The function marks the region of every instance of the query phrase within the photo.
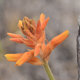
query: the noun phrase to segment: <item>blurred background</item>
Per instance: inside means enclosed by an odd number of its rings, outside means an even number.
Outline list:
[[[25,52],[27,48],[25,45],[16,43],[14,42],[9,41],[9,38],[6,33],[9,32],[13,33],[22,34],[18,28],[17,24],[19,20],[19,19],[23,19],[24,16],[28,16],[30,18],[34,18],[32,19],[38,20],[39,17],[41,13],[44,13],[46,16],[47,18],[49,15],[50,19],[50,20],[46,28],[46,35],[48,40],[50,40],[55,36],[66,30],[69,30],[70,32],[70,36],[61,44],[56,48],[53,51],[50,57],[49,64],[55,77],[55,80],[77,80],[77,55],[76,44],[76,40],[78,29],[78,25],[77,21],[78,17],[80,14],[80,0],[0,0],[0,80],[48,80],[48,78],[42,66],[35,66],[30,64],[26,64],[26,63],[20,67],[16,67],[13,62],[9,62],[4,58],[4,54],[9,53],[18,53]]]

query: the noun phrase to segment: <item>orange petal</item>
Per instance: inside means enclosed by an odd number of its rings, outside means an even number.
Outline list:
[[[37,39],[39,39],[41,35],[42,32],[41,27],[40,19],[37,24],[36,32],[35,36],[36,34]]]
[[[44,54],[45,56],[44,51],[46,47],[45,42],[43,44],[42,42],[40,54],[41,58],[43,58]]]
[[[35,46],[34,42],[30,40],[23,38],[10,38],[10,40],[18,43],[22,43],[29,47],[34,48]]]
[[[10,33],[7,33],[10,37],[15,38],[22,38],[22,36],[17,34]]]
[[[32,41],[28,39],[25,39],[24,37],[24,42],[26,42],[26,44],[34,44],[34,41]]]
[[[40,43],[46,42],[45,41],[45,32],[43,32],[38,41]]]
[[[44,30],[50,18],[48,17],[43,23],[41,26],[42,30]]]
[[[36,26],[36,24],[34,20],[32,20],[32,24],[33,24],[35,28]]]
[[[41,50],[44,51],[46,47],[45,43],[42,43]]]
[[[37,44],[35,47],[34,56],[37,56],[40,52],[40,50],[41,44]]]
[[[27,46],[33,48],[35,47],[35,43],[29,40],[23,40],[23,43]]]
[[[64,41],[69,35],[69,31],[67,30],[65,31],[51,40],[47,45],[45,49],[43,57],[45,58],[49,56],[54,48]]]
[[[27,34],[25,35],[32,39],[35,40],[35,37],[27,28],[25,32]]]
[[[39,34],[41,32],[41,28],[40,25],[41,27],[40,19],[37,23],[36,33]]]
[[[45,19],[45,14],[41,13],[40,18],[41,25],[44,21]]]
[[[27,45],[27,44],[25,45],[31,48],[34,48],[36,46],[31,44]]]
[[[29,52],[25,52],[21,57],[16,63],[17,66],[20,66],[26,62],[27,62],[33,57],[34,53],[35,52],[31,51]]]
[[[21,20],[19,20],[18,25],[19,29],[21,30],[24,35],[26,35],[24,29],[23,24]]]
[[[47,45],[44,51],[43,50],[42,58],[47,59],[47,58],[51,53],[53,49],[52,48],[50,44],[47,44]]]
[[[18,54],[8,54],[4,55],[8,61],[16,62],[23,54],[24,53],[20,53]]]
[[[51,43],[51,45],[55,47],[64,41],[69,35],[69,31],[67,30],[65,31],[59,35],[52,39],[50,43]]]
[[[23,38],[10,38],[10,40],[18,43],[23,43]]]
[[[29,61],[27,61],[31,64],[36,65],[42,65],[43,64],[40,60],[40,59],[36,57],[31,57],[33,58]]]
[[[20,28],[24,25],[22,25],[22,22],[23,21],[19,20],[18,25],[19,28],[22,29]]]

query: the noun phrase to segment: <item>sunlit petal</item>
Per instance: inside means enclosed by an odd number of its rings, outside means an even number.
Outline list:
[[[14,62],[18,60],[23,54],[24,53],[19,53],[17,54],[6,54],[5,56],[8,61],[10,61]]]

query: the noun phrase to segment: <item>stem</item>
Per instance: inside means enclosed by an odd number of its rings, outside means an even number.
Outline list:
[[[48,61],[47,63],[44,59],[43,62],[44,63],[43,66],[50,80],[55,80],[53,75],[48,64]]]

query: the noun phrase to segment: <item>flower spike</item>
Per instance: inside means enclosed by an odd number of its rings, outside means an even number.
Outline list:
[[[45,39],[46,41],[45,31],[45,27],[46,27],[48,22],[50,18],[49,17],[45,18],[45,14],[41,13],[39,20],[38,19],[37,24],[34,23],[36,22],[32,19],[27,18],[29,17],[24,17],[23,20],[19,20],[18,25],[19,28],[25,36],[25,38],[22,36],[18,34],[8,33],[7,34],[11,37],[10,40],[18,43],[24,44],[32,49],[27,51],[29,52],[20,53],[16,54],[6,54],[5,56],[8,61],[16,62],[16,65],[19,66],[20,66],[25,63],[29,63],[35,65],[44,65],[43,62],[43,61],[47,61],[48,62],[50,55],[53,49],[60,44],[68,37],[69,33],[69,31],[67,30],[62,33],[59,35],[55,37],[50,41],[47,43],[46,43]],[[38,58],[36,57],[39,56],[40,56],[41,60]]]

